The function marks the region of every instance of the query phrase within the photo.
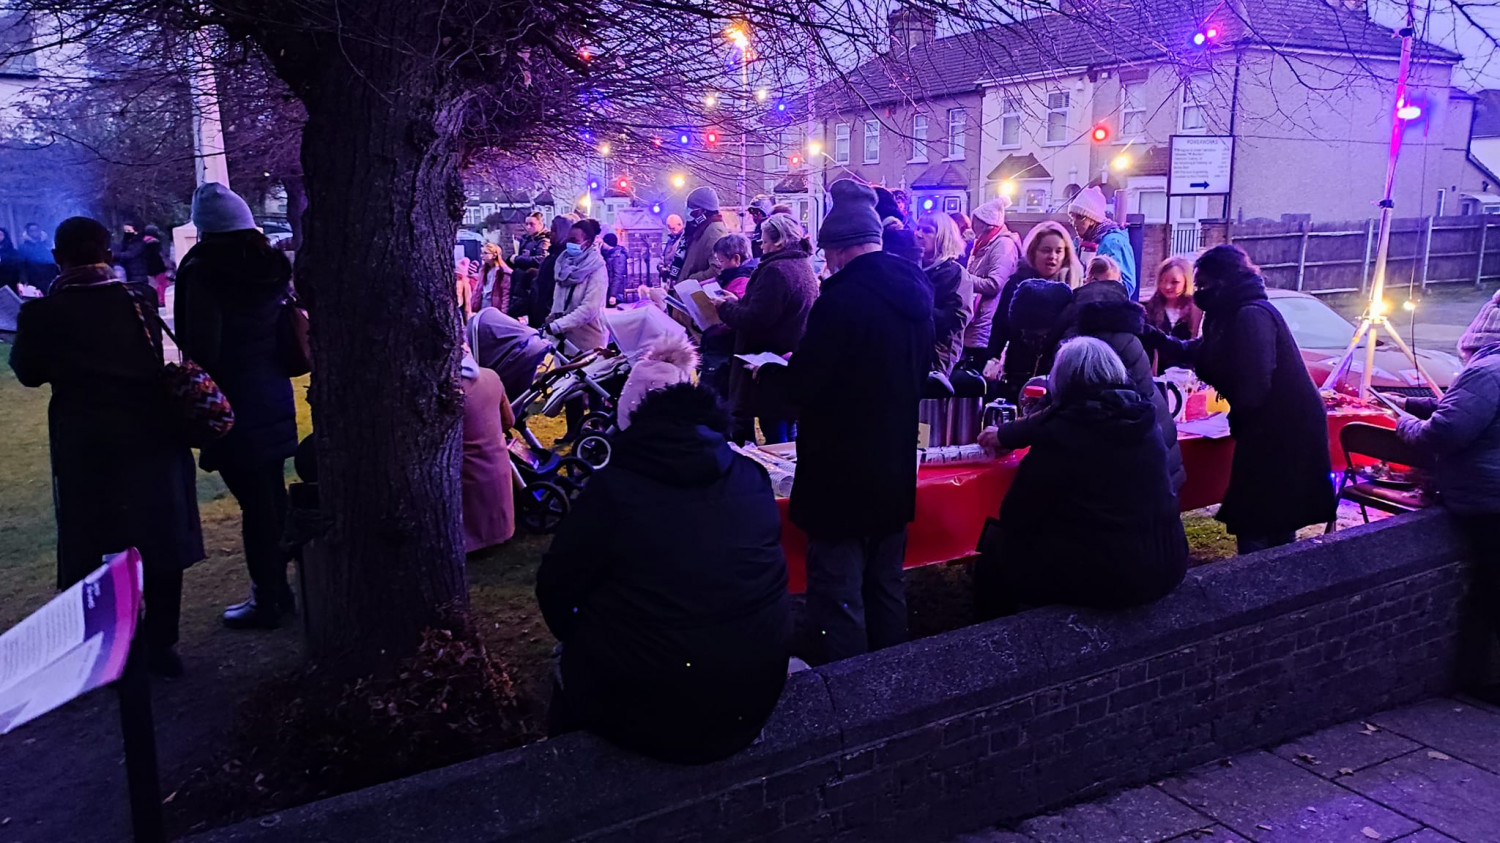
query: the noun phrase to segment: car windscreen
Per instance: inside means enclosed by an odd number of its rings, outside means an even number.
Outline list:
[[[1352,338],[1356,328],[1322,302],[1312,298],[1294,297],[1278,297],[1270,300],[1282,315],[1289,327],[1298,346],[1302,348],[1344,348]]]

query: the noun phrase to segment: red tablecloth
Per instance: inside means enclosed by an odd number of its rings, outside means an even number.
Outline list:
[[[985,520],[998,514],[1000,505],[1014,477],[1021,455],[1014,454],[1004,460],[978,465],[924,467],[919,470],[915,518],[909,529],[904,567],[909,569],[959,559],[973,553]],[[1233,439],[1210,439],[1185,434],[1178,436],[1188,479],[1178,495],[1182,512],[1221,503],[1227,488],[1234,450]],[[789,589],[796,594],[805,591],[807,536],[787,518],[787,499],[779,499],[783,523],[782,544],[788,563]],[[1344,454],[1338,443],[1338,432],[1347,424],[1357,421],[1391,426],[1395,423],[1384,414],[1371,411],[1337,411],[1329,415],[1330,450],[1335,472],[1344,469]]]

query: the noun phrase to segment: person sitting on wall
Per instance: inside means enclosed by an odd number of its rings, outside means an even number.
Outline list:
[[[556,535],[537,572],[537,598],[548,626],[560,642],[560,674],[549,717],[553,735],[581,727],[635,752],[673,763],[707,763],[740,752],[756,738],[776,705],[787,675],[791,638],[786,562],[780,546],[781,521],[766,470],[730,449],[725,436],[730,420],[711,391],[666,374],[635,408],[623,405],[611,463],[593,476]],[[671,513],[672,528],[656,530],[663,513]]]
[[[1459,341],[1459,351],[1466,364],[1442,398],[1393,398],[1415,417],[1401,420],[1397,428],[1398,437],[1433,456],[1431,482],[1441,504],[1451,512],[1471,545],[1474,583],[1470,593],[1474,616],[1486,620],[1496,639],[1500,639],[1500,291],[1486,303]],[[1468,666],[1482,677],[1491,660],[1488,645],[1478,649]],[[1471,690],[1487,701],[1500,704],[1500,682]]]
[[[1152,402],[1134,388],[1123,363],[1106,342],[1090,337],[1077,337],[1062,344],[1049,377],[1049,406],[1034,415],[983,432],[979,442],[994,455],[1029,447],[1000,509],[998,521],[986,533],[974,571],[976,598],[982,613],[992,617],[1022,604],[1039,605],[1057,603],[1107,609],[1145,604],[1165,596],[1182,581],[1187,565],[1188,547]]]

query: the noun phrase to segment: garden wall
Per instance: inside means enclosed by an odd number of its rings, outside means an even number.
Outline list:
[[[1451,690],[1463,584],[1462,546],[1442,513],[1428,511],[1196,569],[1177,592],[1150,608],[1112,614],[1053,607],[993,621],[795,675],[760,743],[731,760],[699,768],[667,766],[629,755],[586,734],[570,735],[273,815],[197,838],[204,843],[299,840],[546,841],[935,840],[1136,784],[1206,761]]]

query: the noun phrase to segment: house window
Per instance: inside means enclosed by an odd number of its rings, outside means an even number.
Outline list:
[[[1000,123],[1000,145],[1001,149],[1018,148],[1021,143],[1020,139],[1022,102],[1021,98],[1007,96],[1002,98],[1002,105]]]
[[[948,142],[947,159],[954,160],[963,160],[966,153],[965,135],[966,131],[967,113],[964,107],[948,109]]]
[[[878,163],[879,159],[880,141],[879,132],[880,126],[878,120],[871,119],[864,122],[863,148],[863,163]]]
[[[1165,190],[1141,190],[1138,196],[1138,203],[1139,213],[1144,214],[1147,223],[1158,223],[1165,222],[1167,218],[1167,195]]]
[[[1047,102],[1047,123],[1046,140],[1048,144],[1060,144],[1068,142],[1068,126],[1070,98],[1068,92],[1056,92],[1048,95]]]
[[[848,164],[850,160],[850,150],[851,128],[850,124],[837,124],[836,130],[834,152],[834,161],[839,164]]]
[[[1121,130],[1117,140],[1122,142],[1139,138],[1145,133],[1146,115],[1146,80],[1136,80],[1134,81],[1121,81]]]
[[[1045,213],[1050,210],[1051,188],[1050,181],[1042,179],[1023,180],[1021,187],[1020,204],[1024,211],[1030,213]]]
[[[1192,77],[1184,82],[1181,93],[1181,106],[1179,127],[1182,132],[1202,132],[1206,127],[1206,113],[1202,99],[1210,81],[1204,77]]]
[[[915,162],[928,162],[928,116],[920,114],[913,115],[912,130],[912,153],[910,161]]]

